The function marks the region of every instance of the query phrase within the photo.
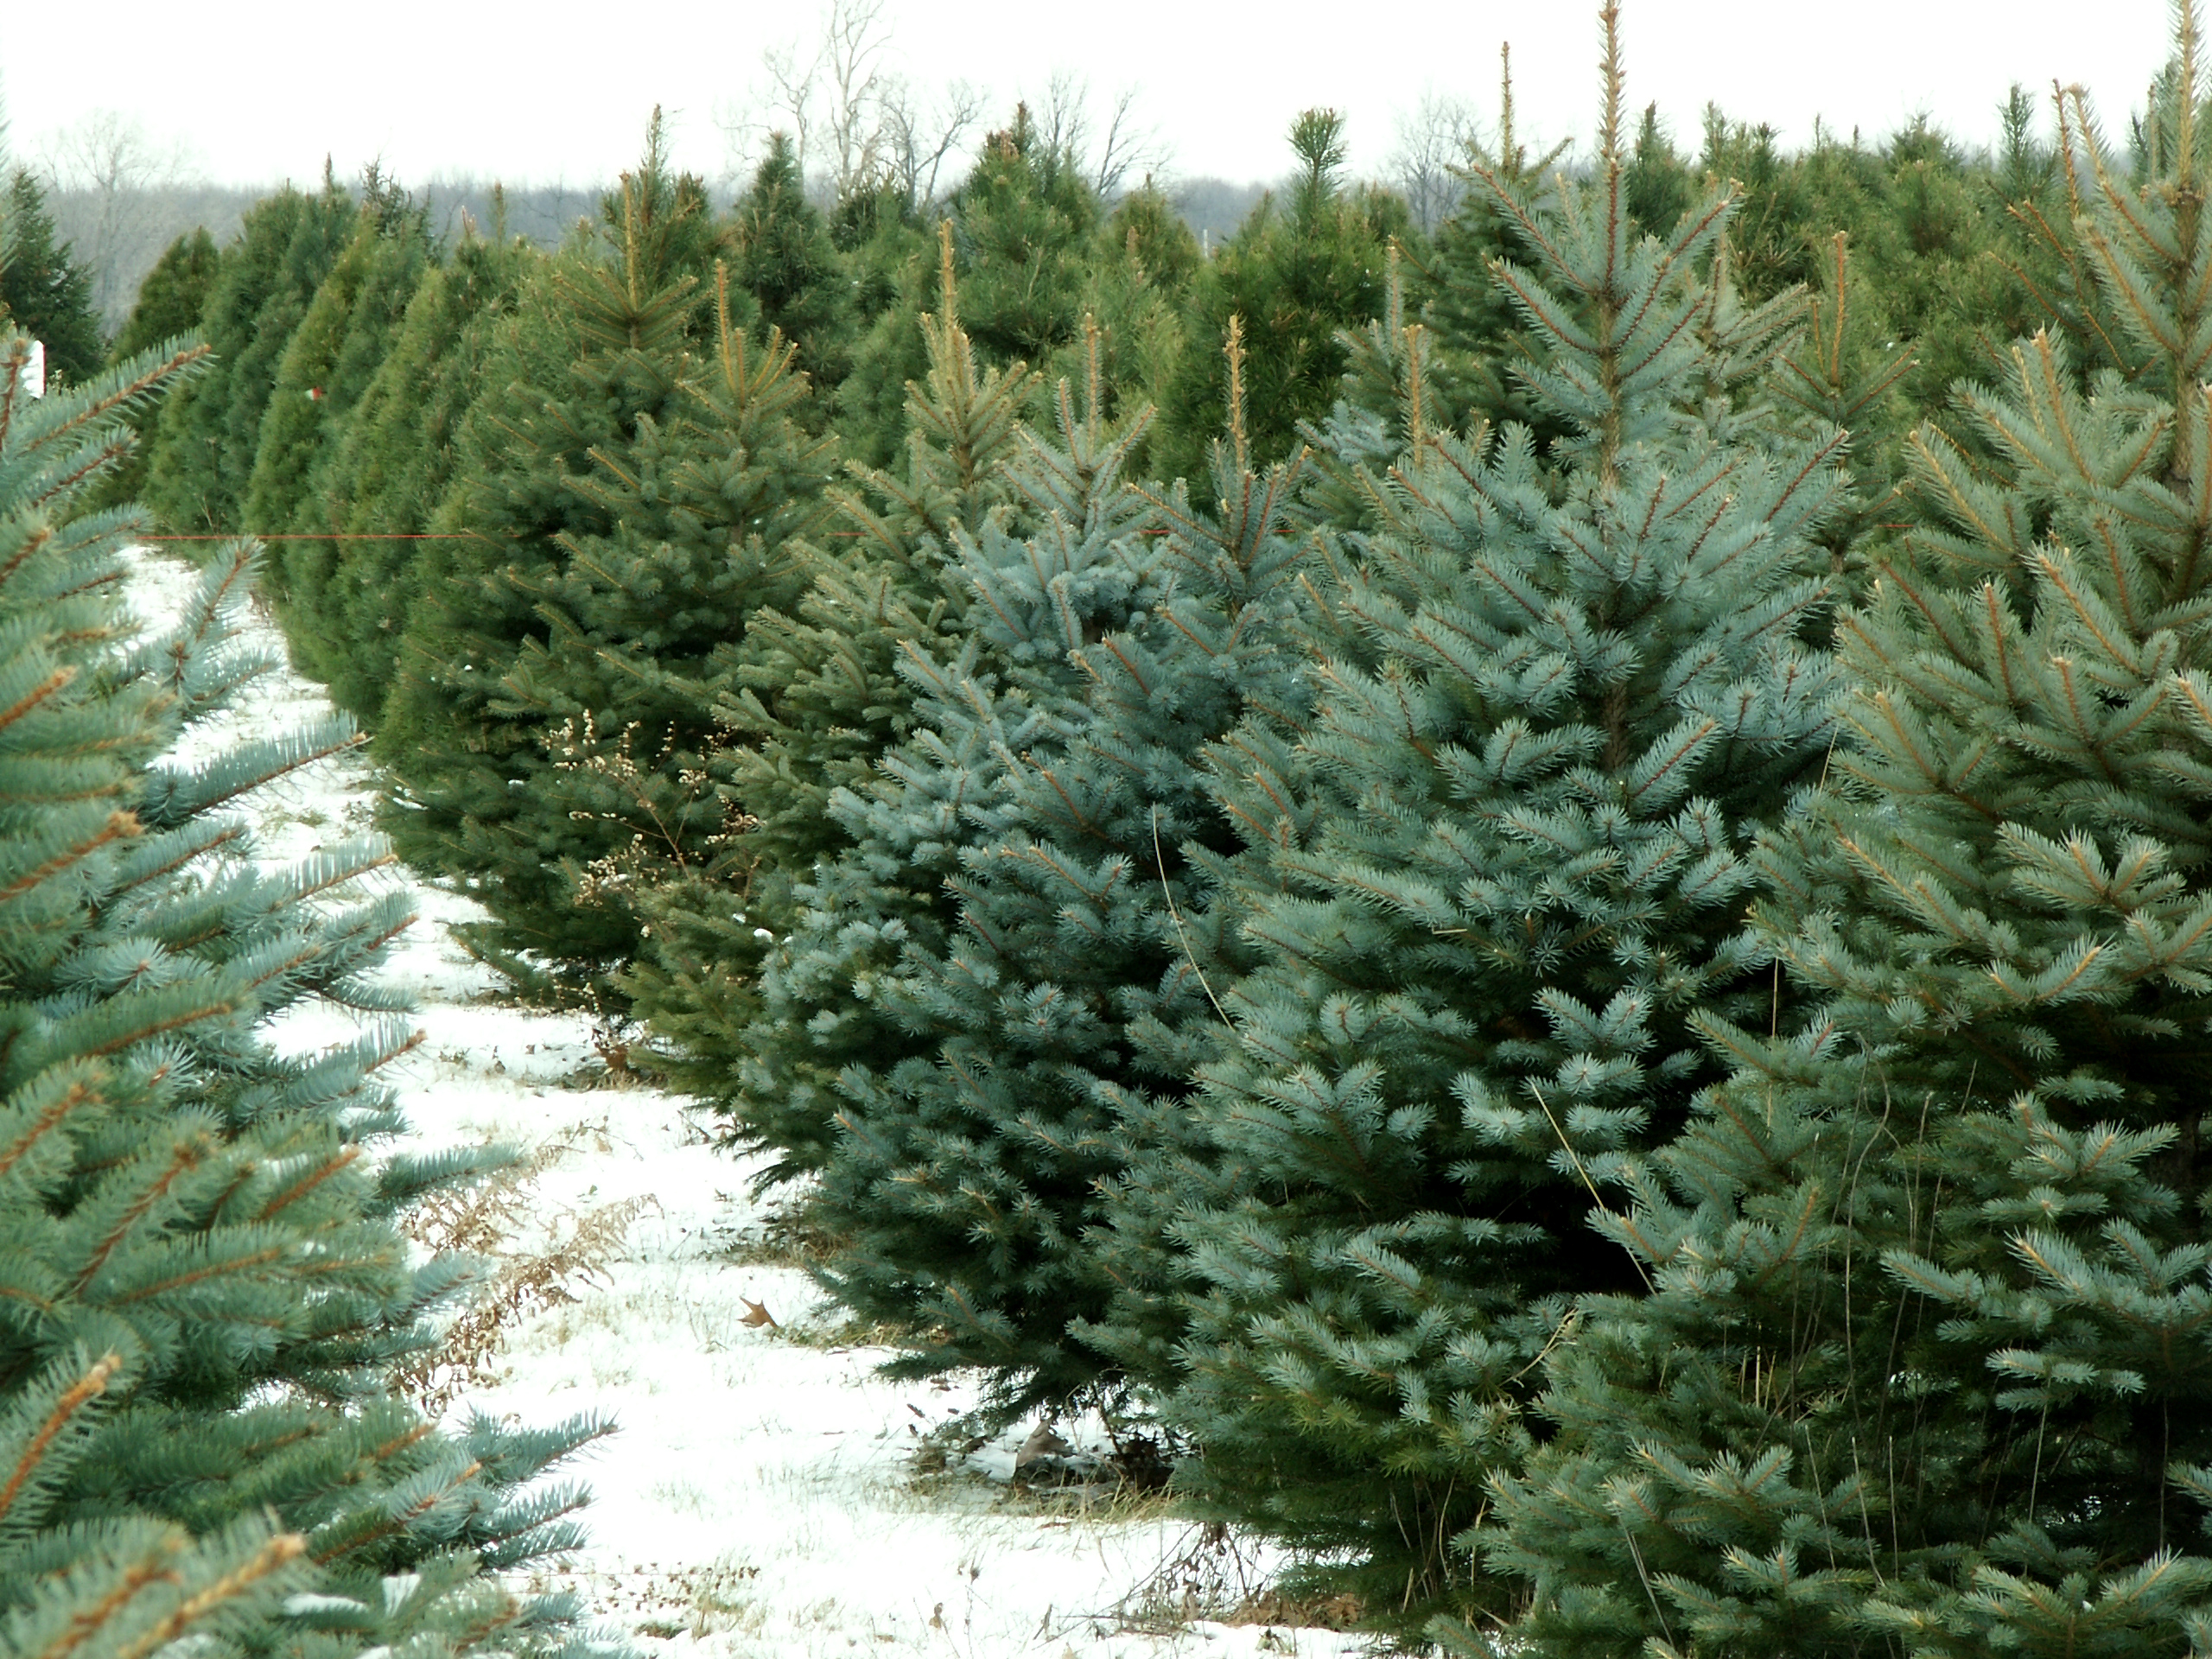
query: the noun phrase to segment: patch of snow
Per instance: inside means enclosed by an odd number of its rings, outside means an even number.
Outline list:
[[[473,1411],[516,1423],[549,1423],[584,1410],[611,1415],[620,1427],[570,1471],[592,1486],[588,1544],[535,1577],[575,1588],[612,1632],[664,1659],[827,1659],[929,1654],[949,1659],[1151,1659],[1289,1655],[1332,1659],[1362,1650],[1357,1637],[1320,1630],[1131,1617],[1130,1594],[1198,1538],[1193,1525],[1154,1506],[1085,1503],[1099,1488],[1022,1494],[1008,1484],[1026,1427],[974,1452],[950,1473],[918,1477],[913,1457],[926,1435],[975,1403],[966,1384],[887,1382],[874,1374],[886,1351],[837,1344],[838,1319],[800,1270],[734,1260],[767,1221],[751,1190],[756,1163],[723,1153],[682,1100],[647,1088],[577,1087],[597,1067],[586,1021],[493,1001],[499,980],[452,942],[449,927],[485,913],[467,895],[391,867],[369,879],[406,885],[419,911],[382,974],[416,996],[424,1041],[391,1068],[416,1150],[497,1140],[537,1155],[539,1168],[513,1246],[542,1246],[588,1214],[626,1203],[635,1211],[616,1259],[510,1332],[481,1378],[449,1407],[456,1424]],[[267,859],[289,861],[365,832],[372,822],[376,778],[359,752],[327,759],[245,799]],[[327,712],[320,688],[284,672],[257,682],[226,715],[188,734],[183,759],[207,754],[239,732],[270,732]],[[190,569],[150,551],[134,556],[133,606],[156,625],[174,615],[189,590]],[[352,1035],[352,1015],[312,1007],[287,1016],[276,1039],[302,1052]],[[1082,1456],[1106,1449],[1096,1422],[1059,1425]],[[257,618],[247,644],[282,649],[273,626]]]

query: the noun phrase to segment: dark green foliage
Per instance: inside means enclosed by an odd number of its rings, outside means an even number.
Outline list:
[[[116,362],[137,355],[172,340],[196,333],[217,276],[220,257],[213,238],[204,227],[178,238],[167,248],[141,284],[132,311],[113,342],[112,353]]]
[[[199,331],[212,351],[208,372],[166,401],[149,454],[146,504],[168,527],[184,534],[229,534],[243,529],[242,509],[278,365],[319,285],[353,231],[356,210],[349,196],[328,179],[314,196],[289,188],[260,202],[249,213],[238,238],[223,251]]]
[[[641,868],[701,861],[727,825],[703,775],[716,648],[741,638],[750,610],[794,594],[797,575],[781,547],[817,512],[829,465],[824,441],[806,437],[794,419],[805,385],[790,373],[788,347],[749,348],[721,290],[714,354],[701,362],[690,351],[705,235],[699,186],[667,170],[656,130],[644,165],[607,206],[602,246],[556,259],[511,320],[486,370],[493,391],[470,410],[454,494],[436,523],[470,539],[429,543],[379,745],[396,785],[388,817],[396,843],[427,868],[467,877],[495,918],[469,937],[518,982],[620,1014],[610,976],[636,952],[639,921],[627,896]]]
[[[391,1372],[433,1342],[422,1320],[468,1281],[454,1260],[416,1261],[395,1220],[420,1195],[484,1173],[494,1155],[394,1155],[386,1143],[404,1125],[375,1071],[410,1045],[402,1001],[372,980],[385,944],[408,920],[404,893],[361,880],[385,860],[373,842],[332,847],[300,868],[265,868],[231,806],[245,792],[355,741],[345,721],[244,739],[188,763],[172,757],[181,734],[275,664],[237,642],[253,557],[238,543],[213,558],[169,630],[143,633],[123,608],[121,546],[144,522],[129,510],[74,517],[86,486],[129,448],[122,416],[192,360],[153,353],[35,404],[18,395],[29,341],[0,336],[0,1651],[44,1659],[193,1650],[340,1659],[377,1646],[446,1652],[582,1652],[569,1598],[518,1593],[493,1576],[575,1544],[574,1490],[524,1490],[539,1472],[602,1431],[587,1420],[538,1433],[479,1422],[446,1434],[389,1390]],[[279,1014],[327,1001],[364,1015],[357,1039],[316,1055],[286,1056],[267,1039]]]
[[[1096,289],[1101,263],[1127,264],[1125,238],[1106,245],[1103,207],[1071,153],[1046,141],[1021,105],[1009,127],[988,136],[975,169],[954,193],[947,209],[960,288],[962,322],[981,363],[1000,369],[1020,364],[1081,375],[1085,316],[1106,310]],[[929,371],[913,318],[931,307],[938,285],[936,264],[919,239],[900,237],[897,299],[882,309],[856,351],[852,374],[839,393],[840,425],[851,454],[871,465],[888,465],[897,459],[905,442],[906,388]],[[1109,360],[1109,398],[1122,364]]]
[[[1533,1595],[1516,1650],[1589,1656],[1649,1650],[1835,1656],[1868,1652],[2182,1655],[2211,1637],[2212,1350],[2206,1347],[2204,1090],[2212,714],[2212,408],[2206,397],[2205,114],[2193,9],[2181,8],[2181,49],[2153,117],[2155,166],[2130,179],[2069,93],[2064,186],[2083,211],[2069,229],[2091,281],[2078,319],[2134,359],[2132,380],[2107,367],[2082,385],[2058,336],[2044,333],[2012,349],[2002,385],[1960,387],[1958,416],[1991,463],[1928,428],[1913,439],[1916,529],[1836,631],[1849,692],[1829,784],[1764,846],[1757,931],[1811,1009],[1781,1029],[1707,1011],[1700,1024],[1734,1073],[1705,1095],[1675,1143],[1619,1169],[1628,1198],[1601,1230],[1651,1279],[1652,1295],[1587,1305],[1579,1340],[1549,1359],[1547,1450],[1497,1487],[1482,1548]]]
[[[260,534],[295,537],[342,529],[348,515],[351,480],[343,474],[349,425],[390,351],[416,289],[435,259],[423,213],[401,191],[372,172],[366,181],[353,237],[320,285],[277,369],[245,494],[244,515]],[[336,679],[346,671],[341,653],[323,646],[338,573],[344,563],[346,543],[319,539],[284,541],[270,561],[264,582],[299,670],[321,680]]]
[[[454,482],[463,416],[480,393],[499,329],[536,262],[526,245],[495,230],[490,238],[466,236],[442,264],[426,270],[370,383],[362,392],[331,466],[331,493],[343,502],[340,528],[352,538],[341,543],[316,608],[295,618],[296,649],[302,660],[321,664],[334,703],[368,722],[378,721],[394,680],[400,643],[418,601],[425,567],[422,543],[410,538],[427,533]]]
[[[664,876],[648,898],[647,951],[631,976],[639,1008],[672,1047],[662,1063],[681,1085],[729,1113],[729,1138],[774,1152],[769,1179],[818,1168],[835,1134],[835,1077],[848,1062],[902,1052],[912,1045],[855,986],[886,969],[912,932],[939,932],[969,755],[912,746],[921,701],[942,690],[944,662],[965,663],[958,628],[972,597],[948,550],[1027,506],[1009,486],[1004,467],[1020,450],[1016,425],[1028,385],[1023,372],[981,369],[959,320],[948,231],[941,245],[939,308],[920,321],[931,372],[911,389],[908,449],[897,473],[856,468],[858,488],[839,491],[829,533],[790,550],[805,585],[795,606],[756,610],[725,672],[712,714],[730,736],[714,759],[722,798],[751,824],[712,865]],[[880,798],[905,785],[949,791],[933,818],[888,810]],[[763,956],[759,928],[776,938]]]
[[[1604,147],[1590,179],[1529,199],[1517,179],[1480,167],[1471,176],[1520,246],[1495,273],[1541,350],[1517,372],[1561,440],[1541,453],[1529,429],[1440,430],[1427,400],[1421,330],[1394,340],[1402,404],[1393,429],[1347,408],[1332,444],[1365,493],[1364,530],[1329,537],[1308,620],[1318,703],[1279,773],[1270,859],[1249,877],[1258,967],[1223,995],[1235,1041],[1201,1072],[1203,1131],[1242,1198],[1186,1209],[1172,1224],[1190,1329],[1166,1411],[1202,1448],[1195,1487],[1224,1516],[1277,1535],[1297,1553],[1296,1582],[1359,1599],[1373,1626],[1409,1638],[1439,1610],[1500,1605],[1498,1587],[1452,1541],[1484,1510],[1485,1479],[1526,1458],[1539,1356],[1572,1336],[1572,1297],[1634,1282],[1630,1264],[1586,1224],[1614,1160],[1671,1138],[1713,1066],[1693,1022],[1713,1009],[1763,1016],[1773,993],[1761,950],[1741,935],[1751,838],[1821,767],[1831,672],[1816,645],[1830,557],[1812,537],[1842,488],[1834,429],[1801,435],[1770,404],[1773,366],[1802,315],[1795,301],[1748,308],[1710,270],[1729,204],[1706,198],[1662,238],[1637,236],[1627,213],[1617,68],[1611,63]]]
[[[1829,283],[1835,235],[1847,235],[1856,292],[1852,304],[1866,340],[1909,356],[1895,402],[1870,422],[1853,422],[1855,454],[1861,468],[1886,486],[1903,481],[1903,440],[1921,420],[1940,417],[1958,378],[1989,374],[2003,344],[2032,324],[2028,294],[2015,275],[2027,230],[2010,211],[2009,188],[2032,188],[2037,169],[2025,131],[2026,107],[2016,91],[2007,115],[2016,135],[2010,161],[1995,175],[1923,120],[1912,123],[1879,146],[1843,142],[1822,130],[1808,149],[1791,156],[1779,152],[1770,130],[1732,124],[1709,110],[1701,166],[1707,176],[1739,181],[1745,200],[1728,238],[1732,272],[1749,296],[1762,299],[1791,286]]]
[[[1161,411],[1161,429],[1154,442],[1154,470],[1164,477],[1204,476],[1228,387],[1218,346],[1232,317],[1242,318],[1247,365],[1248,436],[1255,465],[1264,467],[1287,456],[1297,444],[1300,424],[1324,417],[1338,396],[1347,359],[1337,335],[1380,316],[1385,304],[1389,243],[1412,234],[1403,201],[1376,188],[1346,189],[1340,178],[1345,152],[1341,117],[1319,109],[1299,116],[1289,136],[1300,170],[1285,203],[1268,196],[1198,276],[1185,324],[1194,349],[1184,353]]]
[[[787,137],[776,133],[747,194],[734,207],[728,232],[730,277],[758,303],[762,328],[777,330],[796,347],[798,365],[823,400],[833,393],[849,369],[857,321],[853,279],[823,214],[807,198],[797,156]]]
[[[142,283],[135,306],[111,347],[110,361],[123,362],[170,341],[197,336],[220,259],[213,240],[204,227],[173,241]],[[130,458],[103,481],[96,505],[111,505],[137,499],[144,489],[152,426],[162,405],[154,404],[130,416],[139,443]]]
[[[0,318],[43,344],[49,383],[61,386],[86,380],[104,365],[106,356],[102,328],[92,300],[92,272],[76,262],[71,245],[57,241],[58,232],[39,182],[28,169],[18,168],[9,179],[3,219],[9,239],[4,258],[0,258]]]

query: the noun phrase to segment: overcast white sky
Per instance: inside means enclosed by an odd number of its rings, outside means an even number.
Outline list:
[[[291,0],[89,0],[82,7],[0,1],[0,88],[17,155],[101,105],[130,112],[158,140],[182,142],[204,175],[226,183],[313,178],[328,154],[343,175],[378,157],[404,182],[463,172],[531,182],[602,181],[631,162],[654,103],[667,107],[680,162],[714,176],[730,162],[718,119],[758,84],[764,44],[811,40],[828,0],[665,0],[627,6],[407,0],[340,6]],[[1472,99],[1485,125],[1496,118],[1498,45],[1511,40],[1522,125],[1543,138],[1586,137],[1593,124],[1597,6],[1586,0],[1319,5],[1306,0],[1122,0],[1081,6],[1020,0],[884,0],[899,66],[925,92],[958,76],[989,88],[997,109],[1065,68],[1086,76],[1096,95],[1135,86],[1141,116],[1169,145],[1174,175],[1272,179],[1287,169],[1284,131],[1299,109],[1325,104],[1346,111],[1356,170],[1376,174],[1393,143],[1393,117],[1429,89]],[[1624,30],[1632,102],[1656,100],[1679,137],[1694,139],[1706,100],[1802,143],[1816,114],[1838,130],[1884,134],[1918,111],[1975,143],[1995,135],[1995,107],[2015,80],[2045,96],[2053,78],[2088,86],[2110,127],[2119,131],[2168,47],[2169,0],[1625,0]]]

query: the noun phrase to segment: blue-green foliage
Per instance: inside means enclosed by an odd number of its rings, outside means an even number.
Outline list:
[[[2107,156],[2078,93],[2069,94],[2066,169],[2087,303],[2075,320],[2135,360],[2080,380],[2051,334],[2015,346],[2000,384],[1958,388],[1960,417],[1992,465],[1929,427],[1913,438],[1916,526],[1835,630],[1847,693],[1828,785],[1764,845],[1756,930],[1808,1013],[1782,1029],[1713,1007],[1699,1022],[1733,1071],[1704,1095],[1674,1143],[1621,1169],[1630,1195],[1603,1228],[1651,1279],[1651,1295],[1592,1303],[1578,1342],[1551,1355],[1541,1412],[1556,1430],[1547,1450],[1499,1488],[1479,1545],[1532,1599],[1520,1636],[1541,1652],[1626,1655],[1662,1641],[1678,1651],[2183,1654],[2212,1637],[2212,1554],[2204,1546],[2212,1449],[2204,1123],[2212,908],[2204,814],[2212,779],[2212,405],[2207,402],[2208,150],[2193,10],[2180,8],[2180,48],[2150,117],[2140,177]]]
[[[1225,1515],[1278,1534],[1306,1561],[1306,1582],[1359,1595],[1376,1624],[1411,1635],[1437,1609],[1497,1604],[1454,1539],[1483,1512],[1485,1480],[1527,1456],[1539,1356],[1570,1337],[1574,1296],[1634,1281],[1629,1258],[1586,1224],[1622,1156],[1670,1138],[1713,1066],[1693,1020],[1714,1009],[1763,1019],[1772,992],[1764,949],[1742,933],[1752,839],[1820,770],[1834,674],[1820,645],[1829,559],[1811,537],[1841,489],[1837,431],[1797,432],[1768,402],[1762,380],[1799,316],[1794,302],[1742,308],[1711,257],[1728,218],[1725,195],[1702,201],[1662,238],[1638,234],[1623,207],[1624,159],[1609,149],[1590,178],[1531,200],[1514,175],[1474,174],[1522,254],[1491,271],[1541,348],[1517,370],[1529,401],[1561,435],[1544,450],[1526,426],[1451,431],[1435,423],[1421,329],[1376,329],[1357,360],[1398,393],[1394,425],[1346,406],[1326,437],[1335,454],[1303,626],[1316,683],[1287,764],[1268,857],[1244,870],[1258,966],[1222,993],[1234,1038],[1198,1074],[1206,1160],[1229,1198],[1186,1203],[1166,1224],[1189,1325],[1166,1412],[1201,1448],[1192,1479]]]
[[[1140,1065],[1123,1029],[1151,1001],[1196,996],[1161,917],[1160,846],[1180,872],[1188,820],[1151,787],[1135,748],[1110,754],[1088,744],[1095,702],[1149,660],[1172,557],[1151,529],[1161,505],[1128,491],[1118,474],[1144,423],[1109,423],[1095,368],[1082,404],[1062,385],[1056,445],[1029,436],[1006,482],[1030,529],[1018,537],[998,514],[953,534],[949,570],[966,588],[967,642],[949,660],[913,654],[914,735],[887,755],[880,781],[831,800],[855,843],[801,888],[801,923],[773,955],[763,985],[767,1017],[834,1116],[812,1204],[843,1241],[824,1271],[842,1299],[916,1332],[902,1370],[984,1363],[1001,1404],[1065,1395],[1101,1375],[1101,1358],[1067,1339],[1069,1319],[1103,1311],[1103,1292],[1080,1246],[1095,1204],[1094,1179],[1119,1166],[1112,1106],[1093,1086]],[[1226,681],[1160,675],[1148,686],[1156,740],[1184,709],[1220,701]],[[1221,729],[1209,707],[1202,734]]]
[[[534,1433],[482,1422],[448,1435],[392,1392],[393,1371],[430,1345],[423,1319],[467,1284],[466,1267],[446,1256],[416,1262],[396,1213],[424,1191],[482,1175],[496,1154],[397,1158],[378,1146],[402,1125],[376,1069],[411,1044],[402,1001],[370,976],[409,915],[404,893],[372,880],[387,855],[374,842],[335,846],[296,868],[264,868],[232,804],[244,792],[355,741],[346,721],[243,739],[186,763],[179,740],[275,663],[238,642],[254,555],[238,543],[212,561],[173,626],[146,630],[124,608],[122,545],[145,521],[134,509],[74,517],[77,504],[130,449],[124,418],[200,356],[175,345],[37,403],[22,395],[29,342],[0,336],[0,1654],[143,1655],[189,1637],[209,1649],[340,1656],[378,1646],[536,1653],[564,1649],[574,1610],[564,1599],[518,1595],[489,1574],[573,1544],[576,1491],[528,1484],[602,1429],[587,1419]],[[281,1053],[266,1032],[279,1013],[317,1002],[357,1011],[360,1035],[320,1054]]]

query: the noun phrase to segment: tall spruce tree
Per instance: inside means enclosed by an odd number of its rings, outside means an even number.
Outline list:
[[[1830,782],[1766,848],[1757,929],[1813,1007],[1802,1024],[1702,1018],[1735,1073],[1705,1096],[1676,1142],[1622,1170],[1633,1201],[1597,1219],[1655,1285],[1649,1298],[1589,1303],[1578,1344],[1554,1356],[1542,1408],[1556,1433],[1522,1473],[1499,1484],[1481,1543],[1492,1564],[1529,1587],[1516,1651],[1834,1655],[1869,1652],[2182,1655],[2212,1642],[2212,1345],[2207,1342],[2204,1099],[2212,723],[2212,394],[2208,394],[2208,124],[2196,11],[2181,6],[2177,54],[2149,115],[2156,162],[2131,177],[2071,92],[2063,168],[2088,284],[2080,321],[2124,355],[2081,384],[2055,331],[2016,346],[2003,385],[1960,387],[1959,416],[1995,462],[1980,463],[1931,428],[1914,440],[1919,526],[1836,630],[1849,692]]]
[[[404,893],[361,884],[386,857],[374,842],[332,847],[300,868],[265,868],[231,806],[245,792],[353,741],[344,721],[251,737],[188,762],[177,741],[274,662],[238,644],[253,551],[238,543],[214,558],[172,628],[144,629],[124,608],[122,545],[145,521],[129,509],[76,516],[86,491],[130,445],[123,416],[199,356],[156,352],[35,403],[22,394],[29,341],[10,330],[0,340],[0,1651],[45,1659],[192,1649],[341,1657],[374,1647],[461,1652],[582,1651],[569,1599],[518,1593],[495,1576],[574,1543],[575,1491],[523,1490],[537,1473],[601,1431],[588,1421],[535,1433],[479,1421],[445,1434],[391,1391],[391,1372],[430,1344],[422,1319],[467,1281],[456,1262],[415,1262],[394,1219],[406,1205],[486,1168],[486,1154],[394,1155],[378,1144],[403,1126],[376,1069],[410,1045],[401,1003],[372,978],[387,943],[408,921]],[[357,1040],[304,1057],[279,1053],[266,1030],[281,1012],[323,1001],[370,1015]]]
[[[1243,927],[1262,964],[1222,996],[1235,1031],[1198,1097],[1216,1170],[1241,1173],[1241,1200],[1191,1206],[1166,1231],[1179,1248],[1188,1328],[1166,1413],[1201,1448],[1191,1480],[1221,1514],[1281,1537],[1300,1563],[1294,1581],[1359,1599],[1370,1625],[1410,1639],[1438,1610],[1489,1605],[1498,1594],[1452,1541],[1483,1514],[1484,1478],[1528,1455],[1539,1356],[1567,1337],[1573,1295],[1634,1282],[1629,1262],[1585,1224],[1613,1160],[1673,1136],[1714,1066],[1692,1023],[1705,1010],[1766,1008],[1771,980],[1741,928],[1751,839],[1821,768],[1831,673],[1816,644],[1831,560],[1814,536],[1842,489],[1838,431],[1799,432],[1773,408],[1770,374],[1802,314],[1795,300],[1745,308],[1713,259],[1731,200],[1709,195],[1661,238],[1637,233],[1630,217],[1616,8],[1606,6],[1604,118],[1592,173],[1532,201],[1503,170],[1472,170],[1522,253],[1491,268],[1539,347],[1519,370],[1529,398],[1564,435],[1544,452],[1525,426],[1450,431],[1428,407],[1421,330],[1394,341],[1402,414],[1381,460],[1371,418],[1339,422],[1339,464],[1366,482],[1365,526],[1330,537],[1308,621],[1318,697]]]
[[[468,938],[520,984],[624,1015],[613,976],[636,954],[639,924],[629,895],[649,867],[702,858],[728,825],[700,770],[714,729],[698,681],[754,607],[792,596],[797,573],[781,547],[817,512],[829,466],[826,441],[807,436],[795,412],[807,391],[782,343],[749,344],[720,285],[711,354],[695,359],[688,327],[701,306],[696,262],[712,245],[700,186],[668,170],[657,123],[642,166],[606,205],[602,249],[550,266],[551,289],[512,321],[514,380],[473,411],[470,455],[439,525],[474,537],[427,544],[445,553],[425,563],[419,614],[404,643],[380,744],[396,785],[387,819],[404,854],[468,881],[494,917]]]
[[[1019,361],[1040,369],[1054,353],[1081,344],[1092,265],[1103,251],[1098,237],[1103,207],[1071,152],[1039,130],[1026,105],[1018,105],[1008,127],[988,135],[976,165],[946,204],[961,289],[962,327],[982,364],[1001,369]],[[938,284],[937,263],[922,244],[907,245],[895,296],[883,307],[855,355],[853,372],[839,391],[840,425],[852,454],[874,465],[896,463],[906,440],[906,386],[929,372],[923,343],[913,318],[927,310]],[[1048,423],[1049,383],[1029,383],[1040,401],[1032,417]]]
[[[933,911],[944,871],[928,857],[907,863],[883,847],[849,860],[841,856],[868,840],[851,807],[872,791],[886,758],[913,733],[923,686],[906,665],[956,656],[969,593],[948,559],[953,541],[1014,510],[1004,465],[1020,451],[1017,428],[1029,380],[1024,368],[982,369],[959,320],[950,226],[941,227],[939,308],[919,320],[931,372],[907,390],[910,429],[904,465],[894,472],[855,466],[852,486],[832,492],[835,529],[786,548],[803,587],[793,605],[758,609],[712,675],[711,716],[725,734],[709,759],[726,812],[747,826],[705,862],[663,872],[642,903],[652,921],[627,988],[662,1040],[661,1066],[687,1091],[731,1113],[731,1139],[776,1149],[775,1175],[815,1167],[825,1151],[835,1116],[826,1083],[852,1054],[870,1052],[885,1033],[849,1007],[833,1038],[817,998],[850,1002],[846,989],[892,918]],[[830,938],[804,920],[826,905],[840,918]],[[845,929],[862,905],[877,918],[871,930]],[[759,993],[765,957],[768,1012]]]

